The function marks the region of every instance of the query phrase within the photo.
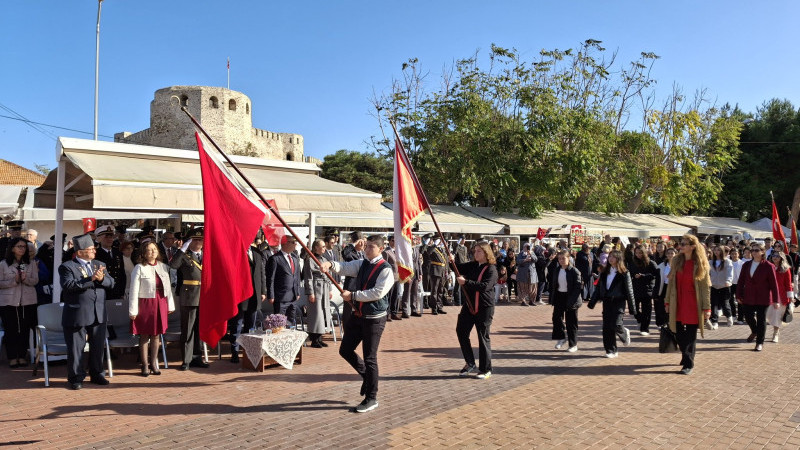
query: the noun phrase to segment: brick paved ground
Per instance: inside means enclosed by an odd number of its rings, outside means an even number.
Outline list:
[[[764,352],[756,353],[743,341],[749,332],[746,326],[722,327],[699,341],[696,372],[689,376],[677,375],[679,354],[657,354],[657,333],[645,338],[633,333],[634,343],[613,360],[603,359],[599,310],[582,309],[578,353],[554,350],[550,335],[550,307],[498,306],[492,335],[495,375],[487,381],[455,377],[462,364],[455,336],[456,307],[446,316],[415,318],[387,324],[379,356],[382,371],[378,410],[360,415],[347,411],[358,402],[359,377],[337,355],[337,347],[304,350],[304,363],[291,371],[273,368],[264,373],[243,371],[225,359],[212,362],[211,369],[164,370],[161,377],[139,378],[134,354],[118,358],[112,384],[104,388],[87,383],[82,391],[65,390],[65,366],[53,366],[51,388],[43,388],[43,378],[31,378],[29,370],[0,368],[0,446],[31,448],[270,448],[274,447],[349,448],[402,447],[521,448],[800,448],[800,396],[796,384],[800,351],[800,327],[793,323],[784,328],[781,344],[766,343]],[[178,351],[174,346],[167,354],[177,367]]]

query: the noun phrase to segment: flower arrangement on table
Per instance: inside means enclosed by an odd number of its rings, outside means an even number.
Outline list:
[[[266,330],[272,330],[273,333],[277,333],[286,327],[287,323],[287,316],[280,314],[271,314],[264,319],[263,324],[263,328]]]

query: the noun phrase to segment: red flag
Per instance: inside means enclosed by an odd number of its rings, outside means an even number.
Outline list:
[[[96,228],[96,219],[92,218],[83,218],[82,220],[84,233],[88,233],[95,230]]]
[[[772,228],[773,236],[774,240],[778,241],[782,241],[784,245],[784,249],[787,249],[786,240],[783,229],[781,225],[776,205],[774,199],[772,201]]]
[[[798,238],[796,224],[796,223],[793,216],[792,219],[791,240],[791,245],[798,245]]]
[[[258,198],[236,174],[226,166],[217,151],[205,152],[201,135],[196,133],[203,185],[204,213],[205,217],[202,279],[201,283],[199,336],[205,342],[214,348],[227,329],[227,321],[237,313],[237,305],[253,294],[247,251],[264,219],[266,208]]]
[[[401,283],[410,279],[414,274],[412,228],[428,206],[423,193],[415,179],[410,163],[400,141],[396,139],[396,147],[394,167],[393,196],[394,230],[398,271],[398,278]]]
[[[547,234],[549,230],[549,229],[538,228],[537,233],[537,239],[540,240],[544,238]]]
[[[267,208],[266,214],[262,223],[261,228],[264,234],[265,241],[271,246],[274,247],[279,246],[281,238],[285,235],[285,231],[279,219]],[[275,211],[279,211],[274,200],[268,200],[268,203],[273,207]]]

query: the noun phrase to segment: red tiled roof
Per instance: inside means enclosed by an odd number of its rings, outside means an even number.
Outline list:
[[[0,159],[0,185],[17,185],[40,186],[44,181],[46,176],[35,171],[23,167],[6,160]]]

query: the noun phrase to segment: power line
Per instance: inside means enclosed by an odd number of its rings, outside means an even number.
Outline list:
[[[30,121],[25,117],[12,109],[0,103],[0,108],[12,114],[17,117],[10,117],[10,118],[19,120],[23,121],[30,127],[49,138],[54,140],[57,138],[53,134],[39,127]]]
[[[0,118],[4,118],[21,121],[29,125],[37,125],[69,131],[89,135],[93,135],[93,132],[82,131],[80,130],[64,127],[32,121],[26,118],[14,117],[4,115],[0,114]],[[115,137],[104,135],[98,135],[100,136],[113,139]],[[46,131],[38,129],[32,126],[35,129],[43,133],[47,133]],[[54,139],[56,137],[48,136]],[[4,106],[3,109],[7,109]],[[2,107],[1,103],[0,107]]]

